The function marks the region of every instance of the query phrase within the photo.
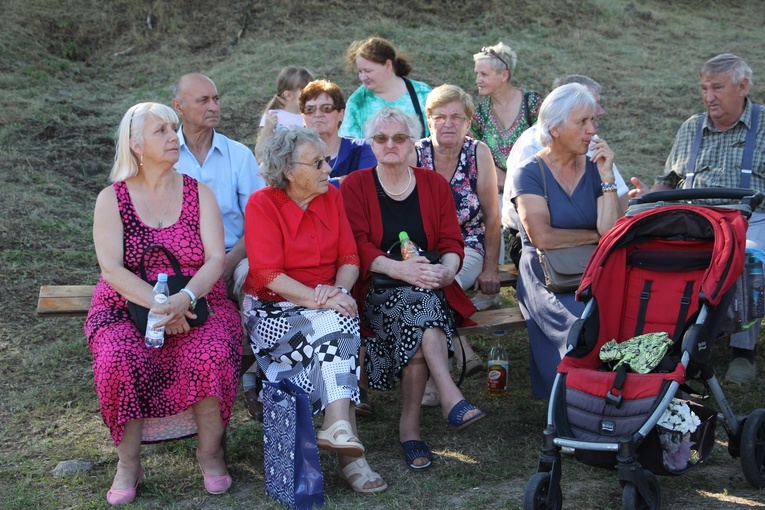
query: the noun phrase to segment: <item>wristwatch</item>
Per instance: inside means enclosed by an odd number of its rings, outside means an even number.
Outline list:
[[[197,299],[195,295],[190,289],[186,288],[182,288],[179,292],[183,292],[185,293],[190,297],[191,301],[189,307],[189,309],[194,313],[195,309],[197,303]]]
[[[343,287],[339,286],[337,288],[343,293],[348,295],[349,293],[349,291]]]

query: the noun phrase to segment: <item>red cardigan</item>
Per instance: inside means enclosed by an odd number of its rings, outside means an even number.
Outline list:
[[[371,274],[369,267],[375,258],[388,255],[379,248],[383,233],[382,217],[372,168],[351,172],[342,183],[341,189],[348,218],[355,237],[360,259],[360,278],[354,288],[354,296],[361,311],[371,282]],[[460,266],[464,255],[464,242],[461,234],[451,190],[447,181],[439,174],[430,170],[413,167],[423,225],[427,240],[426,250],[438,249],[440,253],[456,253],[460,258]],[[476,313],[476,308],[455,280],[450,285],[443,289],[448,303],[455,313],[456,326],[476,324],[469,317]],[[362,322],[363,336],[373,336],[372,332],[364,327]]]

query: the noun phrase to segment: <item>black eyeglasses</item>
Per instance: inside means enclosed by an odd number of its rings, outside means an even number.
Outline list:
[[[502,62],[505,66],[508,71],[510,71],[509,65],[494,49],[487,47],[482,47],[480,51],[480,53],[496,58]]]
[[[400,133],[390,136],[383,134],[377,134],[372,137],[373,141],[379,144],[384,145],[388,143],[388,141],[392,139],[394,143],[398,145],[402,144],[411,139],[412,138],[408,135]]]
[[[328,164],[332,157],[328,156],[325,156],[314,161],[310,163],[295,161],[291,164],[302,165],[307,165],[315,167],[317,170],[321,170],[323,164]]]
[[[313,115],[316,113],[317,109],[323,113],[328,114],[338,110],[338,109],[334,104],[326,103],[318,106],[314,105],[305,105],[302,110],[302,113],[306,115]]]

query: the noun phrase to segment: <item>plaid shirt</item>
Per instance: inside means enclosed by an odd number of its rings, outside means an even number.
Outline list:
[[[754,104],[747,97],[745,108],[738,122],[731,128],[725,131],[718,130],[712,126],[705,114],[698,114],[685,121],[677,133],[673,147],[665,164],[664,174],[656,177],[655,183],[674,188],[682,188],[685,183],[686,168],[699,122],[704,122],[702,140],[696,162],[693,188],[710,187],[738,188],[746,135],[751,122]],[[756,139],[750,188],[765,192],[765,116],[761,111]],[[724,200],[705,200],[704,204],[713,205],[729,202]],[[765,211],[765,204],[761,204],[758,210]]]

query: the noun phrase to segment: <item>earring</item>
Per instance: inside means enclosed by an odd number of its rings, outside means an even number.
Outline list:
[[[140,153],[139,164],[139,166],[143,166],[143,155],[144,154]]]

